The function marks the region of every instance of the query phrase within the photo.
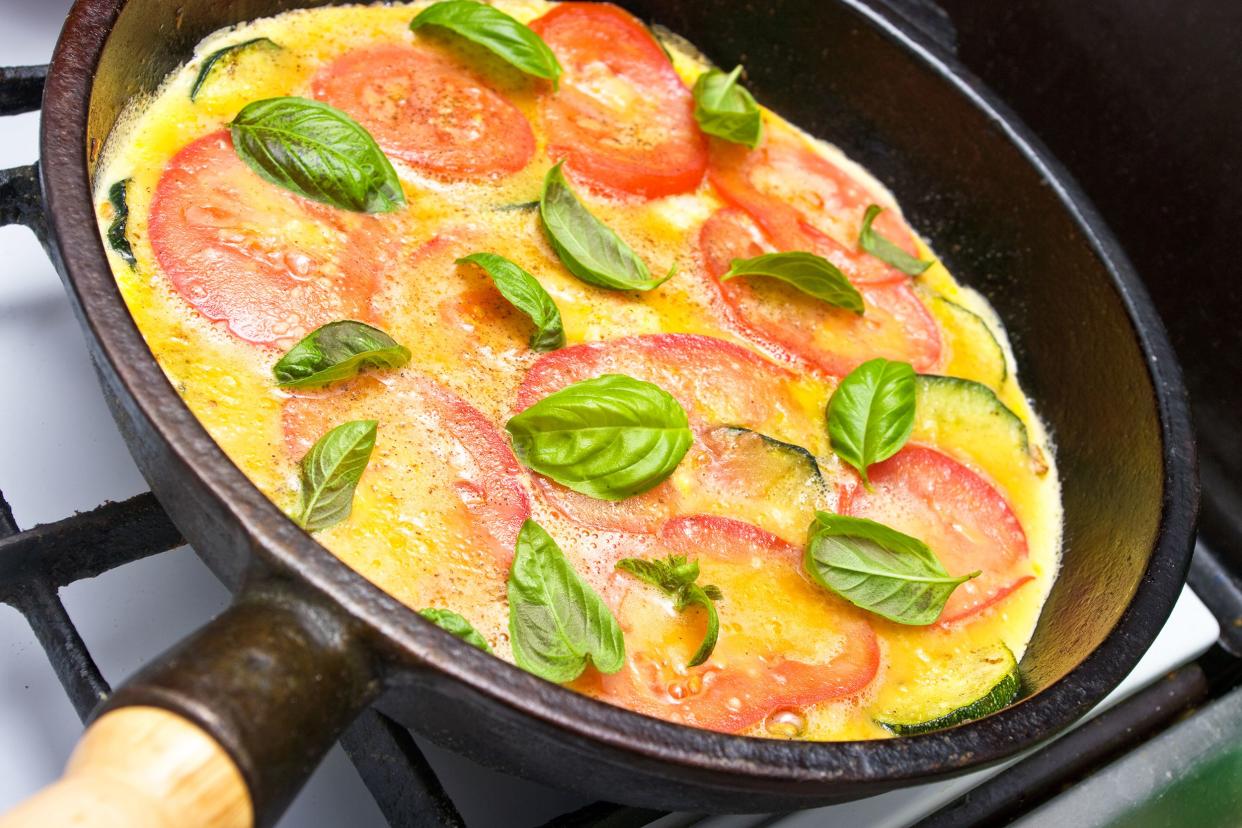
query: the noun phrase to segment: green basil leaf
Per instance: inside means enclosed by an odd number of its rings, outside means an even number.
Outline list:
[[[509,15],[492,6],[472,0],[446,0],[433,4],[418,14],[410,24],[411,31],[427,25],[445,28],[489,50],[525,73],[552,81],[554,90],[558,88],[559,80],[562,69],[554,53],[536,33]]]
[[[950,576],[933,553],[922,541],[870,520],[818,512],[810,527],[803,565],[814,580],[856,606],[900,624],[927,625],[936,621],[950,595],[958,585],[979,575],[979,571],[959,577]]]
[[[541,218],[552,247],[570,272],[583,281],[606,289],[647,291],[659,286],[675,274],[675,266],[663,279],[653,279],[646,265],[620,237],[591,214],[576,196],[563,175],[561,161],[546,174],[540,201]]]
[[[827,426],[832,447],[838,456],[858,471],[865,485],[870,488],[867,470],[870,465],[889,458],[903,447],[912,432],[915,418],[915,374],[910,364],[878,358],[861,364],[845,377],[834,391],[827,408]]]
[[[437,626],[485,652],[492,653],[491,649],[488,643],[473,627],[466,619],[457,613],[447,609],[427,608],[419,611],[420,615],[436,624]]]
[[[562,347],[566,342],[561,316],[552,298],[537,280],[529,273],[505,257],[492,253],[475,253],[459,259],[456,263],[471,263],[477,265],[487,273],[500,292],[511,304],[530,318],[536,328],[530,339],[531,350],[545,352]]]
[[[133,268],[136,264],[136,258],[126,234],[128,217],[127,188],[131,180],[127,178],[116,182],[110,187],[108,197],[114,212],[114,217],[107,230],[107,240],[112,249],[128,264]]]
[[[275,365],[273,371],[280,387],[315,387],[351,377],[367,367],[395,369],[407,363],[411,356],[410,351],[381,330],[357,321],[345,320],[326,324],[305,337],[290,349]]]
[[[401,185],[390,162],[367,131],[343,112],[321,102],[297,97],[281,97],[252,102],[242,109],[230,124],[235,151],[255,172],[268,181],[311,199],[356,212],[380,213],[393,211],[406,205]]]
[[[739,65],[728,74],[713,68],[700,75],[694,86],[693,95],[695,102],[694,115],[703,132],[731,142],[745,145],[752,149],[758,146],[762,135],[762,121],[760,109],[751,94],[736,82],[743,68]]]
[[[723,598],[720,589],[713,585],[700,587],[696,582],[699,575],[698,563],[688,561],[686,556],[671,555],[664,559],[648,560],[633,558],[620,559],[615,567],[659,588],[675,600],[675,609],[680,612],[693,605],[699,605],[708,612],[708,623],[704,638],[697,651],[687,663],[688,667],[698,666],[707,661],[717,643],[719,632],[719,621],[714,602]]]
[[[912,276],[921,275],[932,263],[912,256],[895,243],[873,230],[872,223],[884,209],[872,203],[866,210],[859,234],[859,246],[866,252],[905,273]]]
[[[833,305],[847,309],[861,315],[864,311],[863,297],[839,269],[822,257],[808,252],[768,253],[749,259],[733,259],[729,271],[719,277],[722,281],[741,276],[764,276],[779,279],[814,297]]]
[[[301,461],[301,500],[295,520],[308,531],[323,529],[345,520],[350,515],[355,488],[368,463],[375,444],[377,420],[349,421],[330,430],[319,439]]]
[[[608,374],[569,385],[532,405],[509,420],[507,426],[517,458],[528,467],[576,491],[599,499],[619,500],[647,491],[668,477],[683,458],[693,440],[686,413],[676,399],[657,386],[622,375]]]
[[[260,37],[226,46],[207,56],[203,61],[189,93],[190,101],[194,101],[213,70],[224,58],[235,56],[242,51],[257,46],[268,48],[281,49],[280,45],[266,37]]]
[[[590,662],[602,673],[615,673],[621,669],[626,656],[622,630],[604,601],[572,568],[555,542],[541,526],[528,518],[520,529],[508,582],[510,640],[515,663],[521,668],[553,682],[563,683],[578,678]]]

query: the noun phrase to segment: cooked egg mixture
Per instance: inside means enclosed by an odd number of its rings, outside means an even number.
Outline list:
[[[914,279],[891,273],[855,249],[862,203],[883,205],[886,235],[909,234],[888,191],[839,152],[764,110],[765,143],[755,150],[694,136],[708,166],[692,183],[620,184],[568,152],[566,171],[587,208],[628,242],[658,277],[676,266],[676,276],[649,293],[607,291],[578,280],[561,264],[544,235],[535,202],[549,166],[564,157],[563,110],[547,109],[551,86],[444,32],[408,29],[419,4],[299,10],[214,33],[150,98],[134,100],[105,147],[96,182],[101,233],[115,219],[108,188],[128,178],[126,232],[136,264],[110,252],[118,284],[147,342],[172,383],[224,451],[274,503],[291,510],[299,498],[299,459],[326,429],[353,418],[379,420],[377,444],[346,519],[315,537],[351,567],[412,608],[443,607],[467,617],[501,658],[511,659],[505,583],[517,528],[529,513],[613,609],[626,635],[627,665],[612,677],[588,669],[574,688],[672,721],[768,737],[840,740],[890,736],[875,720],[973,653],[1003,643],[1020,658],[1057,571],[1061,520],[1057,475],[1047,435],[1022,392],[1002,326],[988,304],[936,263]],[[611,371],[655,382],[683,402],[695,431],[695,444],[669,481],[621,504],[591,500],[518,466],[503,427],[515,412],[570,382]],[[233,153],[225,126],[247,102],[285,95],[325,98],[367,126],[396,167],[408,207],[368,216],[313,203],[258,178]],[[802,569],[801,552],[815,509],[870,517],[925,539],[952,574],[984,570],[956,590],[937,624],[905,627],[853,607],[812,582]],[[906,450],[874,468],[871,492],[829,448],[823,413],[838,376],[877,354],[910,361],[918,371],[977,382],[921,385],[915,432]],[[346,317],[379,326],[412,351],[412,362],[398,371],[373,371],[319,390],[282,391],[273,380],[272,365],[294,343],[321,324]],[[776,248],[782,229],[836,239],[868,305],[861,319],[760,278],[717,281],[730,258]],[[698,668],[684,666],[704,634],[704,612],[675,612],[671,599],[613,568],[617,559],[673,553],[700,561],[700,583],[720,586],[720,639],[712,659]],[[530,322],[506,303],[482,271],[454,260],[479,250],[500,253],[536,276],[563,315],[567,347],[542,355],[529,349]],[[567,68],[558,95],[642,117],[643,97],[604,60],[570,60],[549,40]],[[439,146],[401,145],[408,90],[368,82],[368,73],[397,80],[410,50],[419,51],[411,76],[441,78],[441,94],[419,120],[448,119]],[[681,40],[661,37],[685,89],[651,95],[685,95],[707,64]],[[224,47],[258,38],[271,40],[217,60],[192,101],[190,91],[206,58]],[[520,0],[496,4],[525,24],[550,12],[557,4]],[[815,178],[824,161],[851,181],[848,186]],[[642,123],[606,143],[645,142]],[[921,258],[935,255],[908,235]]]

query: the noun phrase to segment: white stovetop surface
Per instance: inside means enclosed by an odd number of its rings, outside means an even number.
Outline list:
[[[78,330],[57,277],[37,243],[24,227],[0,228],[0,355],[0,422],[0,485],[21,527],[53,521],[109,500],[122,500],[146,489],[105,407]],[[109,681],[116,683],[226,606],[227,594],[188,548],[183,548],[65,588],[61,596]],[[23,617],[0,604],[0,812],[56,777],[80,730],[80,724]],[[492,773],[432,747],[427,752],[471,825],[533,825],[586,802],[580,798]],[[284,828],[385,828],[386,824],[342,750],[335,748],[280,824]],[[780,825],[902,826],[951,799],[990,771],[963,779],[901,791],[859,802],[785,817]],[[44,63],[49,58],[69,0],[0,0],[0,66]],[[1200,653],[1217,638],[1216,621],[1187,589],[1162,634],[1137,669],[1112,698],[1120,697]],[[38,115],[0,119],[0,168],[28,163],[36,158]],[[712,819],[717,828],[757,824],[754,816]]]

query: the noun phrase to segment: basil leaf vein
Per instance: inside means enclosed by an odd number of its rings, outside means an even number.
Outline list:
[[[757,148],[762,136],[762,119],[760,109],[748,90],[736,84],[743,68],[740,64],[728,74],[714,68],[700,74],[693,89],[695,103],[694,116],[703,132],[731,142],[745,145],[752,149]]]
[[[346,210],[371,213],[390,212],[405,206],[405,201],[399,180],[390,162],[367,131],[343,112],[321,102],[297,97],[283,97],[257,101],[246,105],[229,125],[236,152],[254,171],[266,180],[308,198]]]
[[[540,525],[529,519],[521,526],[508,582],[510,640],[515,662],[521,668],[550,681],[562,683],[576,679],[591,662],[602,673],[614,673],[621,669],[626,656],[622,629],[603,600],[573,569],[555,542]]]
[[[538,352],[545,352],[562,347],[566,342],[561,315],[551,296],[533,276],[509,259],[494,253],[480,252],[457,259],[457,263],[471,263],[484,270],[507,301],[530,318],[536,329],[529,340],[531,349]]]
[[[427,608],[419,611],[420,615],[436,624],[437,626],[485,652],[491,653],[492,651],[488,643],[463,616],[451,610],[436,608]]]
[[[127,189],[131,179],[127,178],[116,182],[109,188],[108,199],[115,213],[107,231],[107,241],[112,248],[132,269],[136,264],[136,259],[127,236],[128,211],[127,196]]]
[[[280,387],[315,387],[351,377],[367,367],[396,369],[407,363],[411,356],[410,351],[381,330],[354,320],[343,320],[326,324],[309,334],[295,345],[274,365],[273,372]]]
[[[899,246],[873,229],[872,224],[884,209],[880,206],[873,204],[866,209],[859,235],[859,246],[866,252],[910,276],[917,276],[924,272],[932,263],[912,256]]]
[[[562,69],[554,53],[536,33],[509,15],[492,6],[472,0],[445,0],[427,7],[410,22],[411,31],[428,25],[444,28],[489,50],[525,73],[552,81],[553,89],[557,89]]]
[[[877,358],[860,365],[844,378],[835,390],[827,406],[827,426],[832,447],[838,456],[858,471],[865,485],[870,488],[867,467],[890,457],[902,448],[912,433],[915,417],[915,372],[910,364]]]
[[[506,425],[517,457],[524,465],[578,492],[603,500],[620,500],[649,490],[671,475],[691,445],[692,437],[686,413],[677,400],[658,386],[623,375],[607,374],[567,386],[543,399],[511,418]]]
[[[203,60],[198,73],[191,87],[189,95],[191,102],[195,101],[197,96],[213,70],[224,58],[234,56],[247,49],[257,46],[278,49],[283,47],[266,37],[259,37],[226,46],[210,54]]]
[[[294,519],[306,530],[313,531],[329,527],[346,519],[351,514],[354,491],[368,463],[375,444],[377,425],[375,420],[348,421],[325,433],[314,445],[301,461],[301,501]]]
[[[803,565],[814,580],[856,606],[900,624],[927,625],[936,621],[954,589],[962,583],[980,575],[980,571],[957,577],[949,575],[932,551],[922,541],[870,520],[818,512],[810,527]]]
[[[619,236],[590,213],[572,190],[562,172],[563,162],[559,162],[546,174],[540,200],[540,215],[552,247],[570,272],[583,281],[606,289],[647,291],[659,286],[675,274],[676,266],[662,279],[653,279],[646,265]]]
[[[685,555],[671,555],[664,559],[647,560],[636,558],[627,558],[619,560],[615,567],[626,572],[649,584],[657,587],[674,599],[674,607],[679,613],[694,605],[701,606],[708,614],[707,628],[702,642],[687,664],[688,668],[698,666],[708,660],[717,642],[719,633],[719,618],[714,602],[723,597],[719,588],[713,585],[701,586],[696,583],[700,573],[698,562],[689,562]]]
[[[784,252],[765,254],[749,259],[734,259],[729,270],[718,278],[724,281],[741,276],[764,276],[784,281],[805,293],[835,306],[841,307],[861,315],[864,311],[863,297],[839,269],[822,257],[808,252]]]

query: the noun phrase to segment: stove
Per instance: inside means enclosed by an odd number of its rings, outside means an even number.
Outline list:
[[[0,228],[0,381],[12,391],[0,399],[0,609],[0,812],[58,776],[86,716],[108,689],[227,605],[228,595],[189,549],[146,489],[104,404],[82,340],[59,281],[33,234],[20,227]],[[284,828],[462,825],[477,826],[700,825],[722,828],[749,826],[880,826],[996,824],[1027,812],[1059,790],[1154,736],[1183,714],[1234,686],[1240,672],[1216,618],[1227,618],[1227,634],[1242,614],[1242,593],[1210,549],[1197,551],[1193,581],[1215,612],[1187,587],[1162,633],[1133,672],[1084,724],[1052,744],[1001,767],[851,803],[792,814],[701,818],[598,803],[490,771],[418,739],[376,712],[366,714],[332,751],[279,824]],[[0,30],[0,63],[39,65],[50,54],[69,0],[2,0],[4,25]],[[0,118],[0,171],[28,164],[37,156],[37,112]],[[0,74],[0,105],[23,110],[21,97],[37,100],[40,73],[34,69],[22,76]],[[944,37],[944,16],[926,2],[886,1],[931,38]],[[0,173],[0,203],[7,180]]]

